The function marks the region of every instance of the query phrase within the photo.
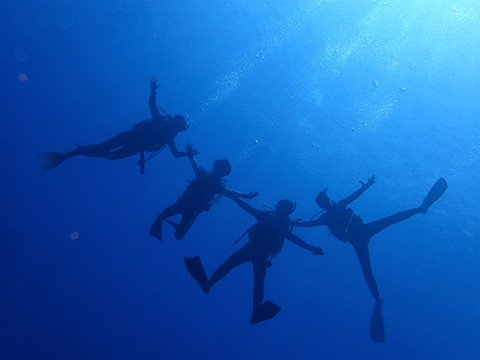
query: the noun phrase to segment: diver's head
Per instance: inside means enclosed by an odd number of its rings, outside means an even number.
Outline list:
[[[185,130],[189,127],[189,123],[180,115],[176,115],[172,118],[171,118],[170,122],[172,129],[176,131],[177,133]]]
[[[220,159],[215,161],[213,164],[213,168],[212,173],[220,177],[228,176],[230,173],[232,169],[231,165],[227,158],[223,158],[225,159]]]
[[[316,198],[316,202],[320,208],[325,209],[327,209],[331,207],[332,205],[331,201],[327,194],[327,188],[325,188],[318,194]]]
[[[293,202],[287,199],[283,199],[279,201],[275,207],[275,213],[281,217],[288,217],[296,208],[296,204]]]

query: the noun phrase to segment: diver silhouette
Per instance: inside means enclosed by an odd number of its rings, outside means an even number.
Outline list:
[[[374,174],[366,183],[360,181],[362,187],[344,199],[337,202],[331,201],[327,194],[327,189],[322,190],[316,197],[316,202],[322,210],[323,214],[316,220],[305,222],[298,220],[293,222],[293,226],[308,227],[326,225],[335,238],[346,243],[350,243],[353,247],[359,261],[367,284],[376,302],[372,316],[370,326],[370,337],[375,341],[380,342],[384,342],[384,330],[382,314],[382,309],[383,301],[380,297],[376,282],[372,272],[368,247],[369,241],[374,235],[392,225],[405,220],[416,214],[422,213],[426,213],[430,206],[443,195],[448,186],[444,179],[440,178],[431,189],[419,207],[399,212],[390,216],[368,223],[364,223],[360,216],[347,206],[355,200],[376,182]]]
[[[253,300],[253,308],[250,323],[253,324],[273,318],[281,309],[281,307],[269,301],[263,302],[264,294],[264,284],[267,268],[271,266],[271,258],[280,252],[286,239],[299,246],[312,252],[316,255],[323,255],[322,249],[308,244],[293,234],[289,216],[295,209],[294,204],[289,200],[284,199],[279,201],[273,211],[264,211],[256,209],[241,200],[237,196],[229,194],[228,196],[234,200],[241,208],[256,218],[257,223],[250,227],[242,237],[248,232],[249,242],[233,254],[219,267],[215,270],[212,276],[208,280],[199,256],[183,258],[188,271],[197,282],[205,293],[209,293],[210,288],[234,268],[246,262],[251,262],[253,266],[254,281]],[[239,241],[241,237],[235,242]]]
[[[77,145],[77,148],[67,153],[51,152],[43,153],[38,155],[38,160],[43,171],[57,166],[65,160],[72,157],[81,155],[89,157],[99,157],[109,159],[119,159],[129,157],[134,155],[140,152],[140,159],[139,163],[142,174],[144,163],[154,156],[166,146],[168,146],[172,154],[176,157],[182,157],[188,155],[184,152],[178,151],[174,139],[177,134],[187,129],[189,125],[183,117],[179,115],[171,116],[170,115],[162,116],[159,111],[156,105],[156,90],[161,85],[157,85],[157,77],[152,77],[150,85],[149,107],[152,115],[152,119],[142,121],[132,126],[131,130],[125,131],[118,134],[106,141],[100,144],[83,146]],[[152,153],[146,160],[144,157],[144,152]]]
[[[191,181],[178,200],[172,205],[166,208],[156,219],[150,229],[150,234],[155,237],[160,241],[162,240],[162,225],[164,220],[166,221],[176,229],[175,235],[176,239],[183,239],[185,235],[201,212],[210,210],[211,206],[223,195],[236,196],[249,199],[253,198],[259,194],[256,192],[252,192],[245,194],[233,191],[226,187],[224,177],[230,174],[231,170],[231,166],[227,158],[214,161],[212,173],[200,167],[194,157],[196,153],[191,144],[186,144],[186,153],[189,159],[195,174],[195,179]],[[179,224],[166,219],[177,214],[181,214],[182,216]]]

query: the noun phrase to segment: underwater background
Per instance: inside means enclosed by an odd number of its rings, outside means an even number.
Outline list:
[[[480,4],[477,0],[185,1],[6,1],[0,3],[1,132],[0,359],[480,359],[480,209]],[[264,296],[284,308],[274,319],[250,326],[253,280],[250,263],[234,269],[205,296],[185,268],[182,257],[200,255],[208,275],[247,239],[228,252],[233,242],[256,220],[225,197],[207,213],[202,213],[183,241],[174,240],[172,228],[165,224],[162,243],[147,233],[156,216],[179,197],[193,175],[187,158],[175,159],[168,150],[146,163],[144,175],[140,175],[136,156],[116,161],[75,157],[44,173],[35,158],[39,152],[72,150],[76,146],[101,142],[151,116],[148,107],[150,77],[158,76],[157,103],[171,114],[188,114],[191,128],[175,137],[180,151],[188,141],[201,151],[196,160],[210,170],[215,159],[227,157],[234,166],[227,187],[243,192],[258,191],[260,196],[248,202],[259,209],[286,197],[298,203],[293,217],[308,219],[319,210],[313,199],[325,186],[334,201],[349,195],[374,173],[378,182],[351,206],[367,222],[419,205],[437,178],[445,177],[450,188],[426,215],[418,215],[375,236],[370,243],[372,267],[383,299],[386,341],[383,345],[369,340],[368,327],[374,301],[366,285],[352,247],[334,239],[324,227],[293,230],[301,239],[324,248],[325,256],[316,256],[287,242],[267,273]]]

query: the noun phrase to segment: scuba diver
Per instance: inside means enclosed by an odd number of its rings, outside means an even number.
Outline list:
[[[360,216],[347,206],[355,200],[376,182],[374,175],[368,179],[367,183],[360,181],[362,187],[344,199],[337,202],[331,201],[327,194],[327,189],[322,190],[316,197],[316,202],[322,210],[323,214],[318,219],[305,222],[298,220],[293,222],[293,226],[308,227],[326,225],[335,238],[345,243],[349,243],[353,246],[362,269],[367,284],[376,302],[374,310],[372,314],[370,325],[370,335],[371,339],[377,342],[384,342],[384,329],[382,313],[382,309],[383,301],[380,297],[376,282],[372,272],[368,247],[369,241],[373,236],[388,227],[392,225],[405,220],[414,215],[421,213],[425,214],[431,205],[441,197],[446,190],[448,186],[445,180],[441,178],[435,183],[419,207],[399,212],[390,216],[368,223],[364,223]]]
[[[254,280],[253,303],[253,310],[249,323],[253,324],[273,318],[281,309],[281,307],[269,301],[263,302],[264,294],[264,284],[267,268],[271,266],[271,258],[280,252],[286,239],[307,250],[312,251],[314,255],[323,255],[322,249],[308,244],[293,234],[291,222],[289,216],[295,209],[295,205],[290,200],[284,199],[279,201],[273,210],[262,211],[254,208],[243,201],[237,196],[228,194],[241,208],[256,218],[257,223],[250,227],[235,243],[248,233],[249,241],[241,248],[229,257],[213,274],[208,280],[199,256],[184,258],[187,269],[205,293],[209,293],[210,288],[234,268],[246,262],[251,262],[253,266]]]
[[[138,162],[142,175],[144,170],[144,163],[156,155],[167,145],[175,157],[183,157],[187,154],[177,150],[174,139],[177,134],[187,129],[189,125],[183,117],[179,115],[171,116],[165,113],[166,117],[161,115],[156,105],[156,91],[160,85],[157,85],[157,77],[152,77],[150,84],[149,106],[152,115],[152,119],[142,121],[132,126],[131,130],[122,132],[100,144],[83,146],[77,145],[77,148],[67,153],[51,152],[43,153],[38,155],[38,160],[43,171],[55,167],[65,160],[71,157],[81,155],[89,157],[100,157],[108,159],[118,159],[125,158],[140,153],[140,161]],[[146,160],[144,156],[145,151],[151,153]]]
[[[258,193],[253,191],[248,194],[244,194],[229,190],[226,186],[224,177],[230,174],[231,170],[231,166],[227,158],[214,161],[212,173],[200,167],[194,157],[197,152],[190,143],[185,146],[187,156],[189,159],[195,174],[195,179],[191,181],[178,200],[172,205],[166,208],[156,219],[150,229],[150,234],[160,241],[162,240],[162,229],[163,219],[176,229],[175,236],[178,240],[183,239],[185,235],[201,212],[206,211],[208,212],[213,204],[218,201],[221,196],[226,195],[236,196],[248,199],[256,197]],[[166,219],[177,214],[181,214],[182,216],[179,224]]]

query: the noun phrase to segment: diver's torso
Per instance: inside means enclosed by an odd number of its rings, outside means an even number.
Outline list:
[[[265,215],[260,218],[256,224],[252,226],[249,232],[249,240],[254,243],[258,249],[270,255],[274,255],[280,252],[283,246],[286,237],[290,230],[289,219],[280,219],[273,214],[265,213]]]
[[[334,203],[333,208],[325,212],[321,217],[325,222],[327,226],[330,231],[337,239],[345,242],[350,241],[354,238],[360,224],[363,224],[363,221],[351,208],[339,206],[337,203]]]
[[[150,152],[157,151],[167,144],[169,140],[173,137],[170,132],[168,124],[165,118],[163,117],[160,119],[155,119],[145,120],[133,125],[132,130],[134,134],[137,144],[142,150]]]
[[[222,194],[226,191],[226,187],[221,179],[213,175],[206,170],[200,169],[197,174],[196,178],[191,182],[185,190],[182,196],[187,206],[194,208],[200,211],[208,211],[216,195]]]

